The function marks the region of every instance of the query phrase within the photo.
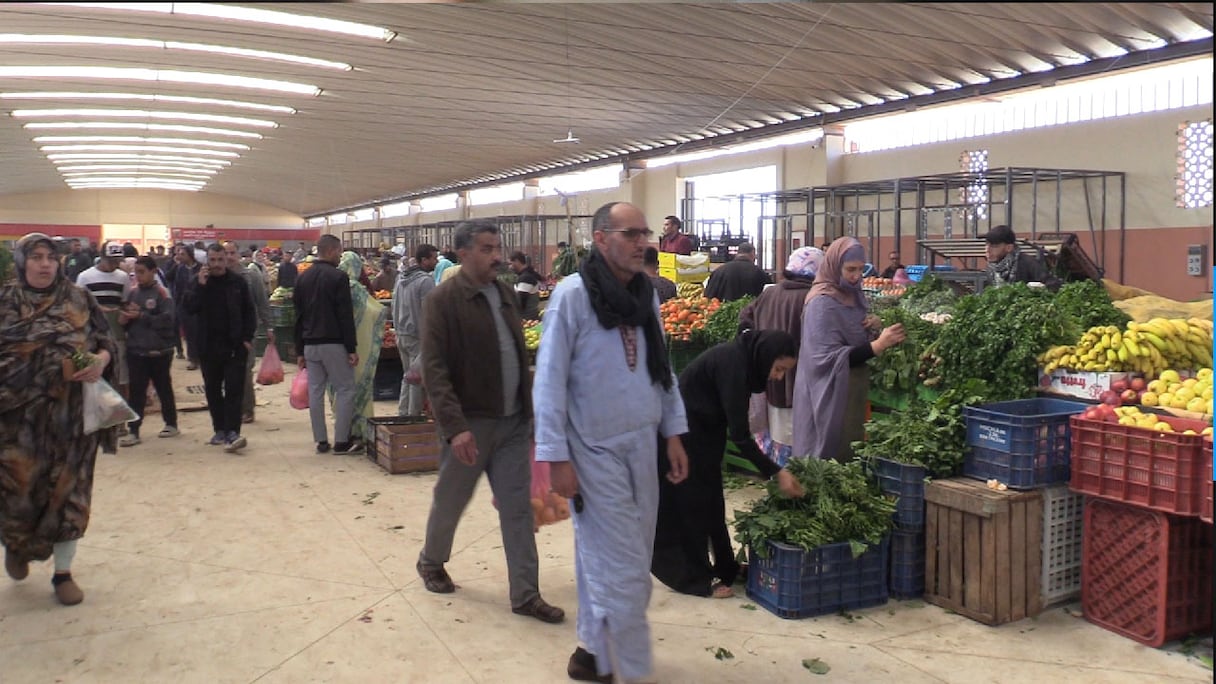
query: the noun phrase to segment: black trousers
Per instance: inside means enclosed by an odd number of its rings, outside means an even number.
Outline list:
[[[184,336],[186,358],[192,361],[198,362],[197,338],[198,332],[198,316],[185,312],[183,307],[179,302],[175,302],[175,315],[178,333]],[[182,352],[182,345],[179,339],[177,350]]]
[[[203,355],[200,359],[200,367],[203,377],[207,402],[215,432],[227,434],[231,432],[240,433],[241,427],[241,414],[245,380],[247,350],[242,346],[236,351],[226,354]]]
[[[174,395],[171,382],[170,369],[173,358],[171,352],[158,356],[144,356],[128,353],[127,358],[129,373],[129,405],[141,418],[128,424],[132,433],[138,436],[146,406],[147,388],[150,380],[161,403],[162,416],[166,426],[177,427],[177,415]]]

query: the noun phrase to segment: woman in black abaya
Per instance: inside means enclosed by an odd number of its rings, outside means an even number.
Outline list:
[[[720,598],[733,596],[731,588],[739,572],[726,522],[722,472],[723,456],[729,438],[766,478],[776,476],[781,490],[786,496],[802,496],[803,492],[796,478],[764,455],[752,438],[747,418],[750,395],[764,391],[770,378],[778,381],[797,363],[798,340],[784,331],[770,330],[760,331],[746,330],[734,340],[713,347],[693,361],[680,376],[680,389],[685,405],[690,431],[681,438],[689,459],[689,477],[677,486],[660,478],[660,503],[651,572],[668,587],[683,593]],[[659,447],[660,473],[667,472],[664,448]]]

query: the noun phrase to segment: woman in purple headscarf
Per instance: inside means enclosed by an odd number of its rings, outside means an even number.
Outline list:
[[[788,259],[781,282],[765,289],[757,299],[747,305],[740,313],[740,329],[779,330],[786,332],[798,340],[802,340],[803,311],[824,253],[816,247],[804,246],[794,251]],[[784,467],[792,454],[793,434],[793,417],[792,404],[797,368],[791,368],[783,379],[769,381],[765,392],[753,395],[749,411],[751,428],[762,450],[777,465]]]
[[[864,248],[856,238],[845,236],[832,243],[820,264],[804,310],[798,369],[793,396],[794,420],[794,455],[846,461],[853,458],[850,442],[862,439],[869,382],[867,360],[904,341],[905,333],[902,325],[891,326],[874,335],[881,325],[877,317],[869,314],[865,298],[860,286],[866,259]]]

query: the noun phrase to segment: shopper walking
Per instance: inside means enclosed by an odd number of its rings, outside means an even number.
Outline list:
[[[687,431],[685,412],[666,353],[654,289],[643,270],[643,255],[651,232],[639,207],[616,201],[597,209],[592,220],[594,247],[578,273],[559,282],[547,305],[536,373],[536,460],[550,462],[553,490],[573,500],[578,601],[577,637],[580,645],[569,659],[567,674],[575,680],[611,682],[613,672],[625,682],[641,681],[652,675],[652,647],[646,613],[652,589],[650,571],[659,496],[657,438],[666,438],[670,470],[665,476],[674,484],[687,478],[687,457],[679,436]]]
[[[187,370],[196,370],[198,366],[198,358],[196,337],[198,333],[197,317],[186,310],[183,303],[186,292],[197,280],[199,270],[203,267],[194,257],[194,250],[190,245],[182,244],[175,249],[174,262],[166,279],[172,294],[178,334],[176,345],[179,359],[184,356],[188,360]]]
[[[83,433],[83,385],[113,375],[108,363],[118,350],[109,335],[104,313],[93,297],[71,284],[61,267],[52,238],[42,233],[29,233],[18,240],[13,251],[16,279],[0,287],[0,539],[5,549],[5,570],[14,581],[28,577],[30,562],[54,557],[53,587],[58,601],[66,606],[80,603],[85,596],[70,574],[78,539],[85,534],[90,518],[92,485],[98,445],[113,453],[115,429]],[[92,354],[87,366],[78,370],[72,358],[77,351]]]
[[[423,299],[436,287],[432,274],[438,260],[438,248],[429,244],[422,244],[415,251],[415,265],[400,273],[394,288],[392,304],[392,315],[398,353],[407,376],[412,369],[421,373],[421,340],[423,325]],[[423,412],[424,389],[420,384],[412,383],[403,376],[399,397],[398,414],[402,416],[421,416]]]
[[[360,440],[364,443],[375,438],[374,432],[367,420],[374,416],[374,404],[375,378],[382,348],[388,308],[374,297],[358,280],[358,274],[363,273],[363,259],[350,250],[342,252],[339,267],[350,279],[349,286],[356,336],[356,351],[358,361],[354,368],[354,392],[351,431],[351,441]],[[331,403],[336,399],[335,390],[332,385],[328,390]]]
[[[214,432],[208,445],[224,445],[227,452],[236,452],[245,447],[248,441],[241,434],[241,409],[245,385],[243,377],[257,324],[253,301],[244,278],[229,271],[227,255],[223,246],[214,243],[207,248],[208,267],[200,269],[194,285],[187,290],[184,301],[186,310],[198,317],[199,333],[197,340],[205,392]]]
[[[229,270],[232,274],[237,275],[244,279],[253,305],[257,321],[257,328],[264,331],[268,344],[275,345],[275,336],[270,317],[269,302],[262,271],[254,264],[243,264],[237,243],[227,240],[223,245]],[[257,356],[251,351],[245,359],[244,388],[242,393],[241,416],[241,423],[252,423],[255,418],[254,412],[255,402],[253,379],[253,369]]]
[[[116,383],[115,387],[125,399],[128,395],[129,378],[126,363],[125,331],[118,318],[118,314],[132,286],[130,276],[118,267],[123,258],[123,246],[119,243],[111,241],[102,245],[102,253],[96,265],[85,270],[77,277],[76,284],[92,293],[103,311],[110,328],[110,336],[117,348],[117,353],[110,363]]]
[[[814,280],[805,308],[793,405],[794,413],[793,456],[849,461],[854,457],[850,443],[862,440],[869,383],[867,360],[904,341],[906,332],[899,324],[883,329],[877,316],[870,315],[860,284],[866,259],[864,248],[856,238],[846,236],[836,239],[827,251]]]
[[[539,592],[538,563],[530,499],[531,473],[529,450],[532,434],[532,398],[525,345],[515,293],[495,276],[503,258],[498,226],[485,219],[460,223],[454,238],[463,269],[425,297],[422,337],[423,377],[438,426],[445,442],[426,531],[426,541],[415,566],[428,591],[448,594],[457,588],[446,570],[456,527],[484,471],[496,497],[508,573],[509,594],[513,612],[550,623],[563,622],[565,611],[546,602]]]
[[[164,427],[157,436],[164,438],[178,435],[176,406],[170,374],[175,334],[175,318],[172,298],[156,280],[156,265],[153,257],[145,256],[137,259],[134,270],[138,286],[128,295],[127,302],[119,317],[127,332],[127,359],[131,383],[131,408],[140,417],[128,424],[129,433],[119,441],[121,446],[135,446],[141,442],[140,431],[143,421],[149,381],[154,388],[160,403]]]
[[[323,235],[317,242],[317,255],[312,267],[301,274],[293,291],[293,304],[296,311],[295,340],[296,348],[301,350],[297,361],[299,368],[308,370],[309,406],[311,425],[317,453],[330,451],[325,412],[326,385],[333,385],[334,452],[340,454],[358,453],[364,446],[351,439],[355,392],[354,368],[358,365],[357,342],[351,294],[351,278],[338,268],[342,255],[342,242],[334,235]]]

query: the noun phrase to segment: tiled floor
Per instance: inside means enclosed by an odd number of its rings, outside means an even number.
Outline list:
[[[306,414],[288,408],[286,384],[258,389],[258,421],[246,428],[249,446],[240,457],[203,444],[210,435],[207,413],[183,413],[179,438],[156,439],[99,459],[91,528],[81,543],[74,572],[87,597],[82,606],[58,607],[50,590],[50,564],[36,566],[24,583],[0,578],[0,682],[7,684],[66,682],[267,682],[549,683],[566,681],[565,662],[575,643],[573,619],[557,627],[511,614],[507,601],[501,541],[487,486],[482,486],[462,521],[449,570],[461,588],[449,596],[426,593],[414,571],[435,475],[388,475],[364,458],[314,455]],[[1076,604],[1001,628],[987,627],[915,600],[838,615],[788,622],[752,605],[747,599],[711,600],[677,595],[657,583],[650,610],[659,680],[666,683],[790,682],[1011,683],[1101,682],[1106,683],[1211,682],[1212,671],[1180,651],[1149,649],[1083,621]],[[573,616],[575,609],[571,526],[561,522],[538,533],[543,593]],[[800,663],[818,657],[832,669],[824,676],[812,675]],[[199,383],[198,375],[177,368],[176,386]],[[145,433],[155,435],[161,420],[152,415]],[[395,412],[395,402],[377,405],[380,415]],[[742,504],[748,492],[736,490],[730,497]],[[733,658],[715,659],[718,648],[731,652]],[[180,400],[198,400],[179,389]]]

